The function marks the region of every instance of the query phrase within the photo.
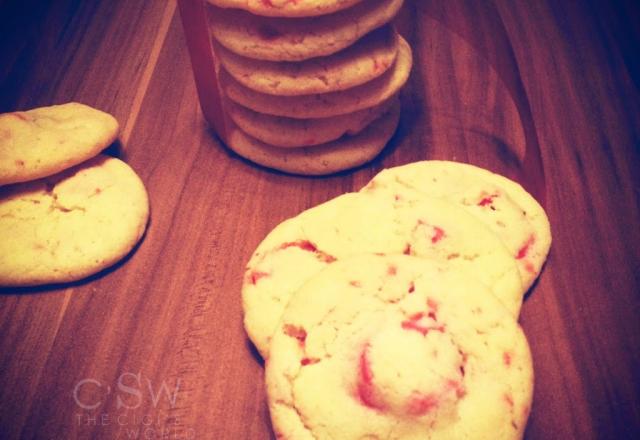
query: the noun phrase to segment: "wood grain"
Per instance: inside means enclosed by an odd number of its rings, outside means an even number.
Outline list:
[[[545,199],[555,240],[545,270],[525,302],[520,320],[532,346],[537,384],[526,439],[631,439],[640,436],[640,67],[640,8],[633,2],[474,1],[408,0],[396,23],[413,46],[416,64],[404,93],[401,128],[381,157],[359,170],[325,178],[304,178],[284,175],[253,166],[222,148],[201,114],[175,1],[60,1],[0,0],[0,112],[77,100],[114,113],[122,125],[120,141],[110,148],[138,171],[150,191],[153,218],[143,242],[124,262],[92,279],[71,285],[1,291],[0,302],[0,438],[271,438],[263,385],[263,367],[243,332],[239,292],[244,265],[257,243],[280,221],[339,194],[358,189],[382,168],[428,158],[465,160],[521,179]],[[545,175],[532,176],[520,164],[531,149],[540,148]],[[157,395],[163,385],[171,393]]]

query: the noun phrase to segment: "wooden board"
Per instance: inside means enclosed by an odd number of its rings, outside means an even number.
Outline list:
[[[401,128],[381,157],[356,171],[325,178],[292,177],[253,166],[224,149],[202,119],[175,1],[138,0],[76,1],[0,0],[0,112],[78,100],[113,113],[123,126],[119,142],[110,149],[136,169],[149,189],[152,206],[151,226],[138,250],[118,266],[83,283],[30,289],[3,289],[0,298],[0,438],[182,438],[250,439],[271,437],[260,361],[244,335],[239,292],[244,266],[254,247],[279,221],[344,192],[360,189],[379,169],[423,159],[456,159],[515,176],[526,149],[540,146],[545,173],[546,203],[555,239],[546,268],[524,305],[521,322],[533,348],[537,384],[526,439],[637,438],[640,433],[640,43],[640,8],[632,2],[474,1],[408,0],[397,22],[414,49],[416,64],[404,95]]]

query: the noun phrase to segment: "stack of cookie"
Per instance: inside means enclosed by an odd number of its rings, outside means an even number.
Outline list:
[[[146,189],[137,174],[123,161],[99,153],[116,139],[119,125],[113,116],[80,103],[69,103],[21,112],[0,114],[0,238],[0,286],[28,286],[75,281],[84,278],[112,265],[130,252],[144,233],[149,215],[149,203]]]
[[[411,438],[521,439],[530,409],[533,386],[533,368],[527,341],[517,321],[525,294],[541,271],[551,244],[550,224],[542,207],[519,184],[483,169],[455,162],[424,161],[382,171],[358,193],[347,193],[281,223],[262,241],[248,263],[242,291],[246,332],[266,361],[267,392],[274,429],[278,438],[314,439]]]
[[[406,42],[389,23],[401,7],[404,0],[330,0],[308,1],[208,0],[208,16],[214,40],[214,49],[219,65],[219,83],[225,98],[225,112],[228,118],[225,140],[228,146],[238,154],[258,164],[290,173],[310,175],[323,175],[355,167],[371,160],[382,150],[397,128],[400,111],[398,93],[408,78],[412,62],[411,50]]]

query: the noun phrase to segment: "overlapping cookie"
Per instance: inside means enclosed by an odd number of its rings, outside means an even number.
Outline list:
[[[356,167],[370,161],[380,153],[394,133],[398,125],[400,114],[399,102],[396,102],[389,110],[354,136],[345,136],[327,143],[311,146],[302,146],[295,148],[282,148],[266,144],[250,136],[233,124],[228,127],[226,143],[228,147],[239,155],[255,163],[274,169],[293,174],[310,175],[325,175]]]
[[[98,156],[52,176],[33,181],[0,187],[0,286],[26,286],[74,281],[84,278],[112,265],[132,250],[144,232],[149,214],[149,205],[147,193],[141,180],[130,167],[118,159],[102,155]]]
[[[411,63],[411,50],[389,23],[403,4],[402,0],[306,0],[293,2],[240,0],[211,0],[207,10],[216,60],[219,83],[228,100],[225,105],[227,122],[222,134],[226,145],[241,156],[255,163],[284,172],[305,175],[324,175],[356,167],[371,160],[383,149],[398,125],[399,111],[394,98],[407,79]]]
[[[253,14],[264,16],[287,17],[308,17],[329,14],[352,6],[364,0],[262,0],[208,0],[208,2],[222,8],[236,8],[245,10]]]
[[[114,141],[118,131],[118,124],[114,117],[106,113],[83,104],[73,102],[65,104],[38,108],[30,110],[0,114],[0,185],[29,181],[54,174],[93,157]]]
[[[365,35],[391,21],[403,4],[403,0],[368,0],[360,2],[352,7],[331,14],[314,17],[286,18],[272,18],[255,15],[239,9],[225,9],[209,6],[209,19],[213,36],[219,43],[230,51],[251,59],[277,61],[299,61],[333,54],[349,47]]]
[[[350,47],[333,55],[316,58],[302,62],[279,62],[256,60],[235,54],[220,45],[216,45],[216,52],[223,67],[237,81],[249,88],[259,92],[282,96],[303,95],[333,92],[357,86],[372,80],[383,74],[394,62],[399,48],[399,36],[393,27],[386,26],[369,34]]]
[[[291,96],[279,96],[258,92],[241,84],[237,81],[222,68],[220,72],[220,84],[226,96],[231,100],[245,107],[261,113],[278,116],[302,119],[331,117],[351,113],[378,105],[393,96],[398,94],[403,85],[407,82],[412,65],[412,54],[408,43],[400,36],[397,56],[392,66],[380,76],[359,86],[340,91],[318,94]]]
[[[375,438],[398,439],[522,439],[532,400],[533,376],[531,356],[525,336],[511,315],[482,283],[469,276],[429,260],[400,255],[392,256],[363,255],[333,263],[303,286],[291,300],[273,338],[266,367],[267,394],[274,431],[278,439],[352,439]]]
[[[391,194],[350,193],[339,197],[302,213],[276,227],[257,248],[248,264],[242,292],[245,315],[245,327],[250,338],[264,357],[268,353],[269,341],[290,298],[307,280],[327,266],[350,256],[365,253],[403,254],[435,259],[453,269],[470,272],[493,293],[514,316],[518,315],[524,291],[515,260],[497,236],[479,221],[459,207],[437,198],[426,198],[415,202],[399,201]]]
[[[333,141],[345,135],[356,135],[378,118],[389,111],[392,105],[395,105],[397,100],[393,97],[375,106],[351,113],[334,117],[306,119],[298,119],[275,116],[259,113],[232,102],[228,100],[225,107],[229,116],[240,129],[249,135],[263,142],[277,147],[294,148],[302,146],[308,147]]]
[[[500,237],[518,263],[524,285],[528,289],[539,274],[546,258],[551,244],[551,235],[549,221],[543,209],[534,198],[518,184],[504,177],[468,164],[443,161],[423,161],[384,170],[372,179],[362,191],[369,192],[392,191],[399,197],[407,199],[419,199],[425,195],[442,197],[460,206],[485,224]]]

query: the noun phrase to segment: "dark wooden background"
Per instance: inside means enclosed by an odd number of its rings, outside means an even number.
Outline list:
[[[240,290],[243,268],[254,247],[279,221],[342,193],[360,189],[379,169],[426,158],[458,159],[515,176],[525,149],[540,146],[545,173],[546,203],[555,239],[546,268],[524,305],[521,322],[530,340],[535,362],[536,388],[526,439],[638,439],[640,422],[640,8],[635,1],[511,0],[482,1],[408,0],[397,23],[414,48],[416,64],[403,97],[404,111],[400,129],[388,149],[374,162],[353,172],[325,178],[291,177],[255,167],[224,150],[202,119],[175,0],[56,1],[0,0],[0,112],[77,100],[113,113],[121,123],[120,141],[109,149],[138,170],[150,193],[153,217],[144,241],[124,263],[83,283],[34,289],[3,290],[0,299],[0,438],[174,438],[257,439],[271,436],[263,389],[262,366],[243,335]],[[175,401],[157,392],[164,386]]]

